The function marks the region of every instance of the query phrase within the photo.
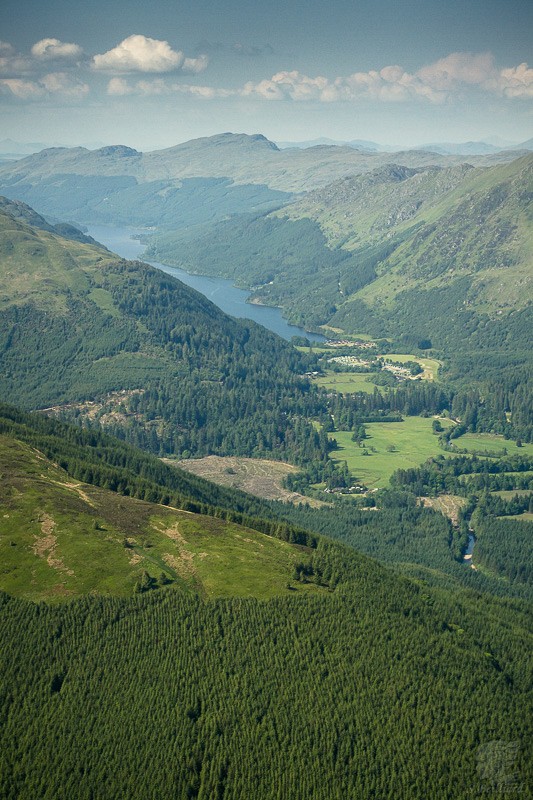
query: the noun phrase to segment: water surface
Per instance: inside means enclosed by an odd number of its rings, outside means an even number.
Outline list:
[[[302,328],[289,324],[283,317],[279,308],[251,304],[247,302],[251,292],[234,286],[231,280],[220,278],[190,274],[178,268],[169,266],[143,258],[149,264],[175,277],[201,293],[226,313],[234,317],[253,320],[287,340],[295,336],[303,336],[313,341],[326,341],[323,336],[307,332]],[[137,239],[132,237],[138,235],[139,231],[135,229],[122,227],[89,226],[88,234],[122,257],[129,259],[140,259],[145,246]]]

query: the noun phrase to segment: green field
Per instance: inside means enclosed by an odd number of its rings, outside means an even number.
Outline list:
[[[426,357],[421,357],[410,354],[394,354],[391,353],[381,356],[386,360],[402,364],[411,361],[415,361],[421,366],[424,371],[421,377],[428,380],[436,380],[438,375],[438,371],[441,364],[438,360]]]
[[[331,454],[334,461],[346,461],[353,476],[371,488],[382,488],[388,485],[390,477],[397,469],[420,466],[426,459],[443,453],[437,437],[432,431],[433,418],[408,417],[403,422],[393,423],[370,423],[365,425],[368,437],[364,443],[364,448],[352,442],[352,432],[337,432],[330,434],[330,438],[335,438],[340,446]],[[453,424],[444,418],[441,422],[444,427]],[[394,451],[388,451],[389,447],[394,447]]]
[[[313,379],[316,384],[331,391],[335,391],[344,394],[363,392],[372,394],[377,385],[372,380],[372,373],[337,372],[329,370],[324,374],[326,375]],[[387,387],[378,387],[382,393],[387,390]]]
[[[517,447],[516,442],[506,439],[501,435],[477,433],[467,433],[457,439],[452,440],[452,444],[459,450],[464,449],[471,453],[476,452],[481,454],[485,451],[497,453],[500,455],[520,455],[529,456],[533,455],[533,443],[524,443],[521,447]]]
[[[521,497],[528,496],[532,494],[533,490],[521,489],[517,489],[515,490],[502,490],[491,492],[491,494],[498,496],[505,500],[511,500],[516,496]],[[510,474],[509,472],[505,474]]]

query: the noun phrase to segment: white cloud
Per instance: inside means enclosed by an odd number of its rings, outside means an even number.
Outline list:
[[[320,77],[311,78],[296,71],[283,71],[275,74],[271,79],[261,81],[256,84],[248,82],[239,93],[243,96],[257,95],[265,99],[272,100],[292,99],[296,101],[315,100],[327,100],[331,92],[331,86],[326,78]]]
[[[209,60],[207,56],[203,54],[195,58],[185,57],[182,65],[182,69],[184,72],[197,73],[204,71],[207,68]]]
[[[0,74],[16,78],[31,71],[32,67],[32,59],[16,53],[15,48],[9,43],[4,41],[0,41]]]
[[[39,82],[50,94],[61,94],[65,96],[76,97],[82,97],[88,94],[90,90],[88,85],[62,72],[50,73],[42,77]]]
[[[499,73],[498,85],[501,92],[506,96],[512,98],[528,98],[533,97],[533,69],[528,67],[527,63],[523,63],[516,67],[504,69]]]
[[[10,95],[23,100],[34,99],[42,96],[45,92],[43,87],[34,82],[21,79],[0,79],[0,91],[4,94]]]
[[[39,99],[48,96],[58,96],[74,98],[80,98],[88,94],[90,90],[88,85],[70,77],[64,73],[50,73],[34,81],[19,79],[0,79],[0,89],[3,94],[23,100],[30,100]]]
[[[62,68],[77,68],[79,65],[78,61],[84,53],[79,45],[72,43],[64,43],[54,38],[45,38],[34,44],[29,55],[17,53],[11,44],[6,42],[0,42],[0,74],[15,78],[28,75],[37,75],[45,69],[50,69],[51,62],[61,62]]]
[[[438,91],[445,91],[452,90],[459,85],[483,86],[490,79],[494,72],[494,60],[490,53],[479,54],[463,53],[453,53],[433,64],[422,67],[416,74],[422,83]]]
[[[78,45],[74,43],[65,43],[55,38],[46,38],[37,42],[32,46],[31,51],[32,56],[37,59],[47,59],[68,58],[66,59],[78,58],[82,53],[82,48]]]
[[[182,69],[191,72],[200,72],[206,68],[208,61],[207,56],[200,56],[196,58],[186,58],[182,52],[173,50],[168,42],[154,39],[140,35],[133,35],[122,41],[119,45],[103,54],[96,54],[93,59],[93,69],[113,72],[132,73],[136,72],[149,73],[166,73]]]
[[[234,91],[205,86],[200,86],[166,81],[160,78],[151,80],[142,80],[138,81],[132,85],[122,78],[115,77],[110,80],[108,84],[107,91],[108,95],[123,96],[134,94],[148,96],[179,94],[194,96],[203,99],[213,99],[217,97],[227,97],[236,93]]]
[[[125,79],[117,77],[113,77],[109,82],[107,88],[107,94],[114,96],[122,96],[130,94],[134,91],[129,85]]]
[[[7,56],[14,55],[15,51],[13,46],[10,43],[0,40],[0,55]]]

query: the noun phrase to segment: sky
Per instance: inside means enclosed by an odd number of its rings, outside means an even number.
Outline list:
[[[335,140],[369,140],[401,147],[440,142],[486,141],[519,143],[533,137],[533,3],[523,0],[313,0],[260,0],[190,0],[117,0],[2,0],[0,31],[0,139],[66,145],[124,144],[144,151],[168,147],[193,138],[225,132],[261,133],[274,141],[304,141],[325,137]]]

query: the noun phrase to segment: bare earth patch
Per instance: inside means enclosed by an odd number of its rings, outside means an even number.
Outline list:
[[[167,463],[224,486],[235,488],[264,499],[275,500],[297,504],[307,504],[317,507],[324,504],[318,501],[295,492],[290,492],[282,486],[282,481],[288,474],[298,472],[297,468],[289,464],[272,460],[237,457],[223,457],[214,455],[202,458],[177,461],[162,459]]]
[[[85,501],[89,505],[94,508],[96,508],[96,506],[92,499],[89,496],[81,487],[86,485],[79,483],[61,482],[57,481],[49,481],[51,482],[68,489],[73,491],[79,495],[81,499]]]
[[[46,560],[50,567],[57,570],[62,571],[71,576],[75,576],[73,570],[67,568],[62,559],[56,556],[57,538],[53,533],[56,526],[55,522],[51,516],[43,512],[39,517],[39,521],[41,524],[41,537],[36,536],[36,540],[32,548],[34,553],[39,557]]]
[[[423,497],[420,498],[422,504],[442,513],[450,519],[453,525],[457,526],[459,523],[459,511],[467,502],[466,498],[452,495],[443,495],[435,498]]]
[[[193,562],[194,554],[187,550],[186,543],[177,526],[159,530],[175,542],[179,553],[179,557],[169,553],[165,553],[163,557],[166,563],[174,569],[183,578],[190,578],[196,576],[196,571]]]

